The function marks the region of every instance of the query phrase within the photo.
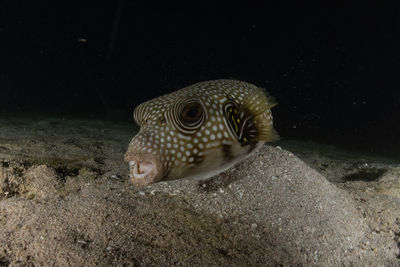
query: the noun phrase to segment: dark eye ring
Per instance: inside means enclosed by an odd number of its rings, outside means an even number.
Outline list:
[[[193,99],[185,99],[183,98],[176,102],[172,109],[167,113],[167,121],[169,121],[175,126],[177,130],[184,134],[194,134],[202,125],[207,119],[207,113],[201,100],[202,99],[191,98]]]
[[[195,125],[196,124],[201,120],[203,115],[203,111],[202,107],[200,103],[196,101],[194,101],[186,104],[182,109],[180,113],[180,120],[185,124],[189,126]]]

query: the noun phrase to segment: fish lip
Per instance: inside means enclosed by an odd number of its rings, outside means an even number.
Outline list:
[[[142,160],[137,161],[131,160],[133,161],[129,161],[129,166],[131,170],[130,176],[132,177],[132,176],[137,179],[141,179],[149,175],[149,174],[152,170],[154,168],[154,164],[152,162],[144,161],[140,161]]]
[[[143,186],[160,181],[162,177],[162,170],[161,166],[162,166],[161,162],[159,158],[152,154],[132,153],[128,153],[125,157],[125,161],[127,161],[129,165],[129,172],[130,178],[134,186],[140,187]]]

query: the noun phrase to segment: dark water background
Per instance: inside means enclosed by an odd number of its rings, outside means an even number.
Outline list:
[[[141,102],[200,81],[231,77],[253,83],[268,90],[280,103],[273,111],[277,129],[283,139],[310,140],[370,152],[400,157],[400,4],[378,3],[373,4],[344,2],[312,4],[282,4],[247,5],[241,4],[217,5],[212,2],[195,3],[191,1],[186,5],[159,4],[143,5],[135,1],[40,1],[0,0],[0,112],[3,116],[45,114],[52,116],[76,116],[95,119],[120,120],[131,120],[132,108]]]

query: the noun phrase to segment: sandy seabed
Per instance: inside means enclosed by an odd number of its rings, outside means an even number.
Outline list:
[[[74,266],[117,265],[137,266],[146,265],[212,265],[241,266],[245,265],[400,266],[400,163],[390,159],[346,152],[331,146],[292,141],[285,141],[265,147],[258,153],[205,183],[188,180],[162,182],[142,188],[133,188],[128,177],[128,165],[122,160],[127,146],[137,129],[132,124],[72,119],[2,117],[0,121],[0,265]]]

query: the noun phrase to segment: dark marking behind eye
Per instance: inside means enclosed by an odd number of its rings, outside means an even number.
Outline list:
[[[225,115],[229,125],[231,132],[235,135],[242,146],[246,146],[255,142],[258,136],[258,129],[254,120],[254,116],[251,111],[247,109],[242,106],[237,107],[236,103],[228,102],[225,106],[224,111],[225,109]]]
[[[222,147],[223,157],[225,161],[231,161],[233,158],[232,152],[232,148],[231,145],[225,144],[223,144]]]

